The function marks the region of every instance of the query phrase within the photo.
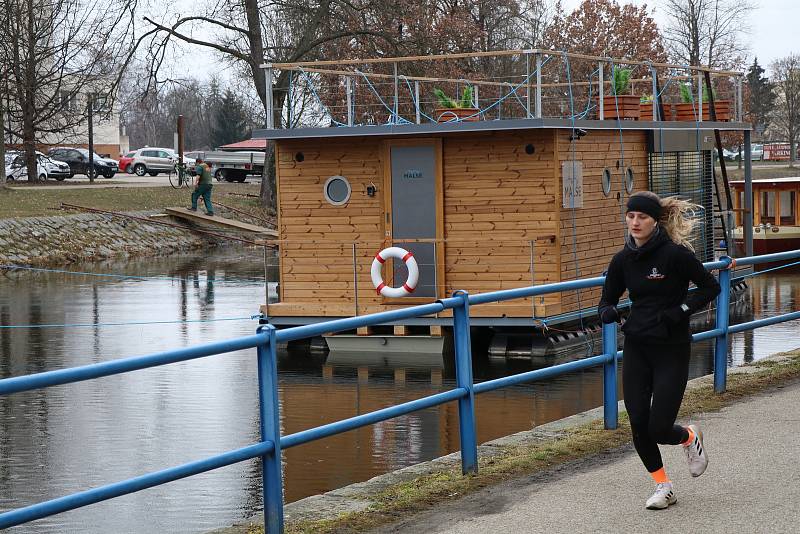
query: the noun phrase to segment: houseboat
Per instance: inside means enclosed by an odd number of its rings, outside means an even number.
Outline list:
[[[759,255],[800,249],[800,177],[786,177],[752,181],[753,203],[753,214],[752,241],[753,253]],[[745,210],[745,181],[732,181],[731,186],[734,196],[734,204],[736,216],[736,226],[734,230],[734,240],[738,247],[744,247],[743,216]],[[756,266],[758,271],[778,264],[769,263]]]
[[[461,55],[343,61],[332,64],[302,63],[265,65],[269,81],[280,71],[291,71],[294,85],[285,90],[283,104],[268,114],[268,128],[254,132],[254,137],[274,142],[276,165],[280,301],[261,307],[270,322],[279,327],[384,311],[443,298],[460,289],[475,293],[600,276],[625,240],[624,205],[631,192],[648,189],[663,195],[681,195],[704,207],[693,243],[701,261],[713,259],[712,213],[714,129],[749,132],[750,126],[735,119],[741,116],[741,104],[734,105],[733,120],[709,120],[700,82],[707,70],[712,80],[724,79],[713,94],[720,95],[726,86],[736,95],[742,74],[668,65],[576,55],[565,67],[563,52],[530,50],[498,52],[496,57],[521,65],[522,73],[510,74],[507,80],[477,74],[452,79],[415,76],[413,65],[461,61]],[[498,341],[568,321],[594,321],[599,287],[471,308],[472,326],[487,328]],[[450,312],[387,326],[386,331],[366,330],[328,339],[328,345],[355,351],[354,342],[373,350],[387,350],[400,341],[413,350],[441,350],[441,337],[453,323]],[[636,70],[630,90],[676,98],[678,82],[694,84],[700,104],[692,121],[661,120],[668,105],[649,105],[646,115],[624,116],[623,95],[610,94],[612,73],[623,67]],[[329,117],[321,123],[282,128],[277,122],[298,113],[285,108],[302,90],[319,98],[314,116],[324,110]],[[455,113],[445,113],[430,101],[434,87],[447,87],[452,94],[464,95],[469,85],[468,101]],[[564,68],[579,70],[580,61],[588,61],[600,72],[581,81],[564,82]],[[385,253],[375,271],[376,254],[394,247],[410,252],[416,263],[411,267],[399,256]],[[327,97],[310,85],[343,88]],[[550,338],[577,339],[581,336],[549,330]],[[676,81],[661,88],[656,71]],[[418,276],[413,288],[406,286],[411,268]],[[372,65],[377,72],[365,73],[363,65]]]

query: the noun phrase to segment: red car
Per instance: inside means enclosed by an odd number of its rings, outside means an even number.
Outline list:
[[[133,159],[134,154],[135,155],[136,151],[131,151],[122,156],[119,159],[119,172],[132,172],[132,170],[128,171],[128,166]]]

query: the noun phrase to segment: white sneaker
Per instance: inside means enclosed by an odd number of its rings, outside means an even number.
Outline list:
[[[694,434],[694,438],[691,443],[684,447],[687,457],[690,472],[693,477],[698,477],[704,473],[707,468],[708,460],[703,444],[703,435],[700,429],[695,425],[688,425]]]
[[[658,484],[654,493],[646,502],[646,509],[665,509],[670,505],[674,504],[678,501],[671,482]]]

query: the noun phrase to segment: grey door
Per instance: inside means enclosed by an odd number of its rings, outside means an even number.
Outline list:
[[[416,290],[409,296],[416,297],[436,297],[436,276],[434,252],[436,247],[437,254],[441,259],[441,246],[434,247],[434,243],[402,243],[401,239],[435,239],[437,206],[436,189],[436,150],[434,145],[423,145],[419,146],[391,146],[392,192],[392,236],[395,245],[409,250],[415,256],[420,272],[419,280]],[[403,262],[394,261],[394,286],[400,285],[407,279],[407,270]]]

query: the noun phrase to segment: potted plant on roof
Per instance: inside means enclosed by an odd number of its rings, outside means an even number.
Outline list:
[[[644,95],[640,98],[640,120],[653,120],[653,107],[656,102],[656,100],[652,94]],[[658,120],[672,120],[673,109],[671,103],[662,102],[663,115],[665,115]]]
[[[631,69],[615,68],[612,75],[612,92],[603,96],[604,119],[638,120],[640,117],[640,97],[635,95],[627,94],[630,89],[630,83]]]
[[[681,83],[680,87],[681,103],[675,104],[676,120],[681,121],[698,121],[700,110],[689,85]],[[730,116],[731,102],[728,100],[717,100],[715,91],[714,94],[714,102],[717,121],[730,121]],[[702,117],[702,121],[710,121],[709,91],[705,91],[703,95]]]
[[[434,93],[437,100],[438,106],[434,111],[434,116],[438,122],[478,121],[480,118],[480,110],[474,106],[473,97],[473,90],[471,86],[465,86],[459,100],[455,100],[446,95],[441,89],[435,88]]]

